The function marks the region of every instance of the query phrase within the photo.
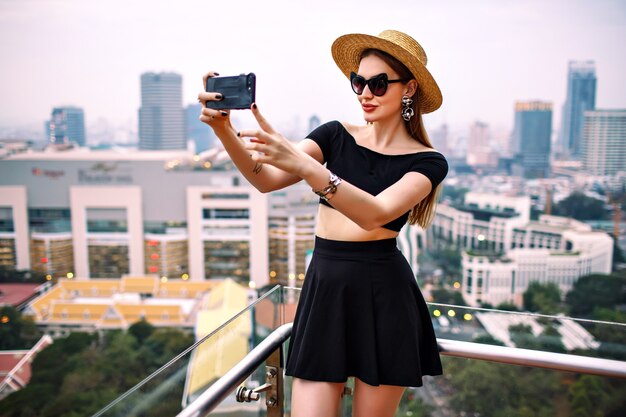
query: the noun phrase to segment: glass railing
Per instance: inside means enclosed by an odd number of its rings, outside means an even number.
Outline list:
[[[510,311],[435,303],[428,303],[437,338],[513,347],[548,352],[552,352],[626,361],[626,323],[619,323],[570,317],[562,315],[549,315],[515,311]]]
[[[395,416],[430,417],[465,416],[497,417],[554,416],[622,416],[626,408],[626,325],[601,321],[433,303],[428,304],[443,356],[444,375],[439,377],[424,377],[424,387],[407,389]],[[96,415],[101,416],[175,416],[213,387],[223,374],[249,360],[248,352],[283,324],[292,322],[300,293],[298,288],[276,286],[263,294],[252,304]],[[212,416],[290,416],[292,378],[285,376],[283,382],[282,411],[270,406],[272,397],[266,392],[260,393],[258,401],[238,402],[236,398],[236,386],[229,386],[230,393],[210,412]],[[267,380],[267,362],[263,362],[240,384],[249,390],[262,389]],[[346,393],[342,398],[340,416],[351,416],[353,379],[348,379]],[[287,340],[282,346],[282,355],[286,354],[289,345]]]
[[[219,319],[211,310],[207,310],[205,317],[198,320],[205,322],[196,324],[196,332],[211,328],[210,332],[201,338],[195,343],[94,415],[94,417],[107,417],[156,416],[171,417],[176,415],[217,381],[230,369],[243,359],[256,345],[281,324],[284,316],[284,288],[277,286],[265,292],[241,311],[232,311],[228,319],[222,319],[223,324],[215,323]],[[258,415],[261,406],[256,402],[243,404],[236,403],[233,395],[228,397],[216,410],[224,415]],[[251,386],[258,385],[265,375],[254,373],[246,382]]]

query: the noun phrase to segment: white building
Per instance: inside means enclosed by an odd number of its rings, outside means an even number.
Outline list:
[[[531,282],[556,283],[564,295],[579,277],[592,273],[610,273],[612,264],[613,240],[607,233],[592,231],[590,226],[572,219],[555,216],[541,215],[539,221],[530,221],[530,201],[528,197],[510,197],[470,192],[466,194],[465,206],[461,207],[440,206],[433,224],[433,234],[437,245],[451,245],[464,250],[462,261],[462,289],[465,300],[472,305],[487,303],[494,305],[509,301],[521,306],[523,293]]]
[[[12,155],[0,161],[0,264],[17,269],[30,269],[48,276],[86,278],[118,278],[124,274],[141,275],[148,273],[166,277],[195,280],[232,278],[244,283],[252,280],[258,287],[268,283],[268,195],[260,193],[249,185],[237,171],[230,169],[228,160],[217,154],[210,159],[184,151],[91,151],[86,148],[59,152],[30,152]]]
[[[606,110],[584,111],[584,126],[582,134],[583,142],[583,161],[585,169],[589,174],[596,175],[614,175],[617,173],[626,171],[626,109],[621,109],[617,110]]]

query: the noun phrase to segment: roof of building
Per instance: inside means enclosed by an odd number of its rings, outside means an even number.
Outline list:
[[[95,151],[88,148],[77,148],[73,149],[60,151],[30,151],[14,154],[5,158],[4,161],[20,160],[21,161],[29,161],[33,160],[40,161],[136,161],[167,161],[177,159],[193,158],[193,154],[186,150],[173,151],[173,150],[155,151],[128,149],[118,150],[114,149],[100,150]]]
[[[1,398],[26,386],[30,380],[32,374],[31,369],[31,364],[35,356],[42,350],[54,342],[49,335],[44,335],[30,350],[23,350],[0,351],[0,378],[0,398]]]
[[[42,324],[60,324],[85,325],[107,328],[122,328],[142,319],[145,319],[155,326],[182,325],[191,326],[195,320],[194,313],[202,295],[211,289],[220,287],[221,281],[191,281],[180,279],[161,280],[156,276],[148,275],[146,276],[125,276],[120,279],[79,280],[75,279],[60,279],[53,288],[30,303],[26,313],[34,317],[35,321]]]
[[[37,296],[38,292],[37,290],[42,284],[18,283],[0,283],[0,306],[6,305],[14,307],[18,307],[28,301]]]

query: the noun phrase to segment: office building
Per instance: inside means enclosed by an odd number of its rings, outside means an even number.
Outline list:
[[[593,273],[607,274],[611,272],[613,251],[613,239],[607,233],[592,231],[591,226],[575,220],[557,216],[541,215],[537,221],[530,221],[530,198],[526,196],[507,196],[467,192],[463,205],[456,207],[440,205],[429,233],[435,247],[463,249],[462,262],[462,288],[465,301],[472,305],[487,303],[495,305],[505,302],[511,302],[521,306],[523,293],[531,282],[552,283],[558,285],[563,295],[570,289],[579,277]]]
[[[47,137],[50,144],[57,145],[69,145],[74,144],[82,147],[86,145],[85,128],[84,114],[83,109],[76,107],[69,106],[67,107],[56,107],[52,109],[51,119],[47,124]]]
[[[310,187],[303,181],[286,189],[274,192],[270,198],[269,223],[270,283],[294,286],[301,286],[305,275],[308,258],[311,254],[314,246],[315,232],[315,218],[318,208],[319,197],[311,192]]]
[[[567,91],[566,100],[563,107],[562,120],[562,125],[560,135],[560,145],[565,154],[571,158],[578,159],[582,156],[583,148],[582,141],[583,137],[584,113],[586,111],[595,109],[596,86],[597,81],[594,61],[570,61],[568,65]]]
[[[552,104],[547,102],[531,101],[527,102],[515,102],[515,120],[512,145],[514,155],[513,174],[525,178],[548,178],[550,174],[550,159],[552,124]]]
[[[143,73],[141,77],[141,107],[139,111],[139,150],[171,150],[186,149],[185,115],[182,103],[182,77],[174,73]]]
[[[614,175],[621,171],[626,173],[626,109],[620,109],[618,110],[604,110],[586,111],[584,115],[583,144],[583,158],[584,168],[589,174],[603,176]]]
[[[230,160],[222,153],[205,160],[187,151],[92,151],[84,147],[60,152],[36,152],[12,155],[4,159],[0,165],[0,263],[8,268],[22,270],[30,269],[50,278],[104,279],[130,275],[154,274],[161,277],[197,280],[230,278],[247,285],[251,280],[259,287],[269,282],[268,229],[268,195],[260,193],[247,184],[239,172],[230,169]]]
[[[496,167],[498,163],[498,158],[496,153],[492,150],[491,143],[491,138],[489,126],[485,123],[477,121],[471,125],[469,137],[466,161],[469,166],[476,167]]]

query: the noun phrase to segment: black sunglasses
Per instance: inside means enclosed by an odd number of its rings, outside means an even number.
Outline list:
[[[373,77],[368,80],[352,71],[350,77],[352,89],[356,94],[361,95],[363,92],[366,85],[367,85],[374,96],[383,96],[387,90],[388,84],[407,81],[402,79],[393,80],[389,80],[386,73],[382,73]]]

